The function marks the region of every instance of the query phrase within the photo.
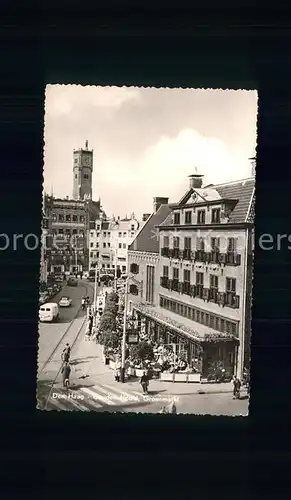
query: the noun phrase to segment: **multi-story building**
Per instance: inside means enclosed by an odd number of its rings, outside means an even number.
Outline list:
[[[48,222],[47,227],[47,236],[43,256],[47,260],[48,266],[48,272],[73,273],[81,272],[88,269],[89,262],[88,239],[90,221],[95,220],[99,217],[102,211],[101,206],[101,201],[96,202],[92,200],[92,181],[93,159],[93,151],[88,150],[88,141],[86,141],[85,148],[73,151],[73,200],[68,197],[63,199],[45,195],[44,198],[44,211]]]
[[[249,360],[250,323],[251,319],[252,263],[253,248],[252,244],[255,182],[254,178],[217,185],[202,186],[202,177],[196,174],[190,177],[190,187],[179,202],[171,205],[171,213],[161,222],[157,224],[160,257],[155,261],[154,286],[152,282],[152,272],[149,268],[150,258],[146,249],[147,242],[142,240],[141,235],[150,225],[150,218],[130,248],[130,270],[147,283],[141,288],[130,285],[130,305],[140,320],[146,322],[146,330],[159,342],[174,345],[176,353],[182,353],[187,357],[188,363],[201,373],[201,377],[206,377],[213,362],[221,361],[228,370],[240,376],[244,366]],[[154,288],[154,297],[148,292]],[[140,258],[144,251],[144,259]],[[137,250],[133,251],[135,245]]]
[[[157,231],[157,226],[162,223],[171,212],[171,209],[168,204],[168,198],[154,198],[154,203],[153,212],[146,219],[145,223],[142,227],[129,247],[128,252],[128,267],[130,275],[134,277],[134,281],[130,281],[129,286],[129,297],[128,306],[129,312],[133,312],[135,306],[139,306],[142,304],[148,304],[154,306],[158,306],[159,302],[159,284],[160,264],[159,241],[159,234]]]
[[[89,243],[89,248],[90,252],[89,259],[89,267],[92,268],[97,264],[99,268],[115,269],[115,266],[123,272],[127,272],[127,258],[128,248],[143,223],[141,223],[136,219],[133,213],[130,218],[121,219],[117,218],[107,219],[106,216],[102,216],[95,221],[95,228],[90,228]]]

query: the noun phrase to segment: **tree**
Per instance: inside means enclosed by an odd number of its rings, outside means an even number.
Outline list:
[[[100,344],[103,345],[106,350],[111,349],[116,349],[119,347],[120,343],[120,336],[115,332],[109,331],[105,331],[101,334],[100,339]]]
[[[116,317],[111,311],[107,311],[105,310],[101,317],[100,322],[99,331],[111,331],[115,330],[116,326]]]
[[[144,341],[143,341],[138,344],[137,345],[132,347],[130,353],[132,358],[140,362],[144,362],[146,360],[153,360],[154,358],[153,346],[150,344]]]

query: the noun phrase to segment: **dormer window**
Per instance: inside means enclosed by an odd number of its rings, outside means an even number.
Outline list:
[[[211,222],[214,223],[220,223],[220,208],[215,208],[217,209],[212,209],[212,215]]]
[[[175,225],[179,225],[180,223],[180,213],[178,212],[176,213],[174,213],[174,223]]]

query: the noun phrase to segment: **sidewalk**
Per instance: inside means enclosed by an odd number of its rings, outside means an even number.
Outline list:
[[[106,384],[120,386],[129,392],[134,391],[140,391],[140,384],[138,378],[131,378],[123,384],[117,383],[114,378],[114,372],[109,366],[104,364],[103,359],[103,348],[94,341],[85,341],[83,336],[73,350],[71,359],[72,361],[72,380],[79,379],[86,381],[97,384]],[[232,383],[209,384],[205,383],[181,383],[163,382],[157,379],[152,379],[149,384],[149,392],[160,392],[161,390],[166,394],[178,396],[196,394],[223,394],[232,393],[233,389]],[[244,392],[244,387],[241,391]]]

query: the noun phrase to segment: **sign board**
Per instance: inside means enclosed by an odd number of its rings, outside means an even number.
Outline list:
[[[139,336],[138,334],[130,333],[131,334],[127,334],[127,343],[130,344],[137,344],[139,341]]]

